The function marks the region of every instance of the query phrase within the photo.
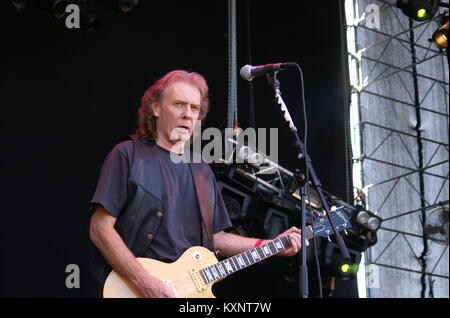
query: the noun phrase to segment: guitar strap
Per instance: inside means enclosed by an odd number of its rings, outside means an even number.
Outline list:
[[[210,192],[209,185],[206,179],[206,174],[202,165],[198,164],[192,164],[191,162],[190,166],[193,178],[195,184],[198,201],[199,206],[202,219],[202,242],[204,246],[208,248],[212,251],[214,251],[214,246],[212,226],[212,211],[210,207],[210,203],[211,197],[207,195]]]

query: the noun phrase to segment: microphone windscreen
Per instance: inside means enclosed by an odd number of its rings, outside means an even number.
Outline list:
[[[240,73],[241,77],[245,80],[250,81],[254,78],[253,77],[251,73],[252,66],[250,65],[246,65],[241,68]]]

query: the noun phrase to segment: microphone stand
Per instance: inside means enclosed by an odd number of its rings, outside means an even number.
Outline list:
[[[338,245],[343,256],[346,260],[350,260],[350,256],[342,237],[336,228],[330,214],[330,209],[324,195],[321,183],[312,165],[311,160],[304,147],[304,145],[300,139],[298,133],[287,108],[281,96],[280,87],[280,83],[276,77],[277,71],[276,71],[266,74],[269,86],[274,90],[276,102],[280,107],[280,109],[296,141],[296,145],[298,146],[298,159],[305,159],[307,168],[312,181],[312,186],[316,189],[327,217],[332,228]],[[301,204],[301,242],[300,271],[299,275],[300,285],[300,298],[308,298],[308,280],[306,258],[306,245],[304,233],[306,233],[306,187],[308,186],[303,178],[297,177],[300,186]]]

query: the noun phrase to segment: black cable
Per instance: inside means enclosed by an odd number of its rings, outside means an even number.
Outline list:
[[[246,0],[246,10],[247,38],[247,60],[248,64],[253,65],[252,61],[251,40],[251,34],[250,11],[250,3],[249,5],[250,0]],[[251,80],[249,83],[249,101],[248,99],[249,105],[249,127],[256,127],[255,120],[254,94],[254,90],[253,83]]]
[[[426,213],[425,191],[423,167],[424,167],[423,160],[423,148],[421,127],[422,121],[421,122],[420,103],[417,74],[416,59],[413,22],[411,18],[409,18],[410,36],[410,42],[411,54],[413,69],[414,98],[414,100],[416,111],[417,124],[414,128],[417,133],[418,154],[419,160],[419,179],[420,195],[421,211],[422,227],[425,228],[427,216]],[[421,265],[422,272],[421,279],[422,290],[421,291],[421,298],[425,298],[425,293],[427,285],[426,281],[427,271],[427,261],[426,259],[429,251],[428,246],[428,239],[424,234],[423,239],[423,245],[424,247],[419,258]]]
[[[340,33],[341,45],[340,49],[341,55],[341,66],[343,91],[344,91],[343,97],[344,119],[344,135],[345,165],[346,187],[346,202],[353,202],[353,193],[352,170],[352,163],[351,161],[352,157],[351,138],[350,133],[351,129],[350,120],[350,112],[349,108],[351,96],[351,90],[348,69],[349,71],[347,56],[347,47],[345,33],[347,26],[345,16],[345,10],[343,7],[343,2],[339,0],[339,12],[341,32]]]
[[[317,239],[315,235],[314,236],[313,238],[314,242],[314,255],[316,264],[318,280],[319,284],[319,298],[323,298],[322,289],[322,282],[320,270],[320,266],[318,257],[317,248]],[[314,231],[313,232],[314,234]]]
[[[431,275],[429,277],[429,287],[430,285],[429,292],[429,298],[434,298],[434,288],[433,290],[435,279],[434,281]]]
[[[307,196],[308,200],[308,204],[311,217],[312,219],[313,215],[311,213],[309,183],[309,171],[307,163],[308,158],[307,151],[307,140],[308,128],[306,108],[304,84],[304,80],[303,73],[300,66],[296,63],[297,68],[299,72],[301,80],[301,98],[303,114],[304,124],[304,142],[303,140],[304,148],[303,158],[305,161],[305,178],[306,184],[305,182]],[[322,292],[322,282],[320,272],[320,267],[318,259],[317,250],[317,243],[314,231],[314,227],[312,227],[313,231],[314,247],[314,253],[317,269],[320,299],[323,297]],[[303,201],[306,198],[302,198]]]

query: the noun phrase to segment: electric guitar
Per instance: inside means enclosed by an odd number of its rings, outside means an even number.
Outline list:
[[[288,236],[284,236],[219,262],[214,253],[203,247],[197,246],[187,249],[178,260],[172,263],[165,263],[147,258],[136,258],[149,273],[164,282],[174,293],[177,297],[186,298],[213,298],[212,288],[213,284],[238,271],[259,262],[283,251],[291,246]],[[103,298],[130,298],[143,297],[134,285],[116,272],[112,271],[106,279],[103,289]],[[315,219],[312,224],[306,228],[305,239],[310,239],[315,236],[322,237],[327,237],[333,234],[332,228],[326,215]],[[343,207],[330,212],[337,231],[341,231],[351,227],[348,217]]]

